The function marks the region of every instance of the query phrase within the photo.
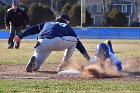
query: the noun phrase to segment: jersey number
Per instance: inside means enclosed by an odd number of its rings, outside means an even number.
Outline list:
[[[67,24],[65,23],[59,23],[60,26],[65,27],[66,27]]]
[[[66,27],[68,25],[66,23],[62,23],[56,22],[55,23],[53,22],[50,24],[58,24],[63,27]]]

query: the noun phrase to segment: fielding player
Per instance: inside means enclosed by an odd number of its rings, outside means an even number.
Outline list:
[[[26,67],[26,72],[30,72],[38,70],[42,64],[50,54],[53,51],[60,51],[65,50],[64,55],[62,62],[59,67],[58,70],[59,71],[61,71],[61,68],[66,66],[68,63],[76,47],[86,59],[89,60],[90,58],[85,49],[83,45],[77,37],[76,33],[74,31],[70,26],[70,19],[68,15],[63,14],[56,18],[56,22],[48,22],[42,23],[38,25],[31,27],[18,35],[18,36],[15,37],[14,40],[16,42],[20,41],[22,38],[31,35],[38,34],[37,44],[36,44],[35,48],[36,48],[33,55],[29,61],[29,62]]]

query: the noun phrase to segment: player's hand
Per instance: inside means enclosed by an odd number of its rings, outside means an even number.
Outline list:
[[[119,64],[116,64],[117,70],[120,71],[122,70],[122,66],[121,63],[117,63]]]
[[[13,40],[13,42],[21,42],[21,39],[17,36],[15,36]]]

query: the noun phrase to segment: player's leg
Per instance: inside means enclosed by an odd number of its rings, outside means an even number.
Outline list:
[[[75,49],[76,45],[76,44],[72,46],[65,50],[63,60],[62,58],[62,63],[59,65],[58,70],[59,71],[61,71],[62,68],[67,66],[72,55]]]
[[[114,55],[113,47],[112,49],[112,44],[111,40],[107,40],[103,43],[106,43],[108,45],[109,51],[113,53]]]
[[[62,46],[66,48],[64,54],[64,58],[63,56],[62,63],[59,65],[58,70],[59,71],[61,71],[62,68],[68,65],[70,59],[76,47],[78,41],[77,40],[75,37],[62,37],[62,41],[61,44],[64,45]]]
[[[26,67],[26,72],[28,72],[37,71],[44,62],[48,56],[49,56],[52,51],[49,50],[47,46],[45,46],[43,41],[45,40],[40,40],[40,44],[35,50],[33,55],[29,61],[29,62]]]
[[[28,72],[31,71],[27,69],[30,69],[29,65],[31,62],[32,65],[31,69],[34,70],[38,70],[41,65],[49,55],[51,52],[52,51],[61,51],[65,49],[68,49],[68,52],[67,50],[65,61],[70,59],[71,56],[76,46],[77,42],[76,40],[78,40],[74,37],[64,37],[63,39],[58,37],[51,39],[41,39],[37,40],[41,43],[40,44],[36,49],[33,56],[35,56],[36,60],[35,62],[33,59],[34,62],[29,61],[29,62],[26,68],[27,73]]]
[[[120,71],[122,70],[122,64],[118,57],[116,56],[113,50],[111,40],[107,40],[104,42],[108,45],[109,49],[109,54],[112,61],[115,66],[116,64],[116,66],[119,72]]]
[[[19,35],[20,34],[23,27],[24,26],[18,26],[14,29],[16,30],[16,35]],[[20,43],[21,42],[16,42],[15,44],[15,48],[18,49],[19,49]]]
[[[34,53],[34,54],[29,61],[29,62],[26,67],[26,72],[28,72],[37,71],[44,62],[48,56],[49,56],[51,52],[44,52],[42,53]]]
[[[8,42],[8,49],[12,49],[14,45],[13,39],[14,39],[15,34],[15,30],[14,26],[10,25],[10,29]]]
[[[34,56],[32,56],[29,61],[26,67],[26,72],[32,72],[33,71],[33,67],[38,64],[36,62],[36,57]]]

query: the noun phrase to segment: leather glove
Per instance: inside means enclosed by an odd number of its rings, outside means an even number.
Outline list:
[[[118,71],[121,71],[122,70],[122,66],[121,63],[117,63],[116,66]]]
[[[17,36],[15,36],[13,40],[13,42],[17,43],[15,42],[21,42],[21,39]]]

